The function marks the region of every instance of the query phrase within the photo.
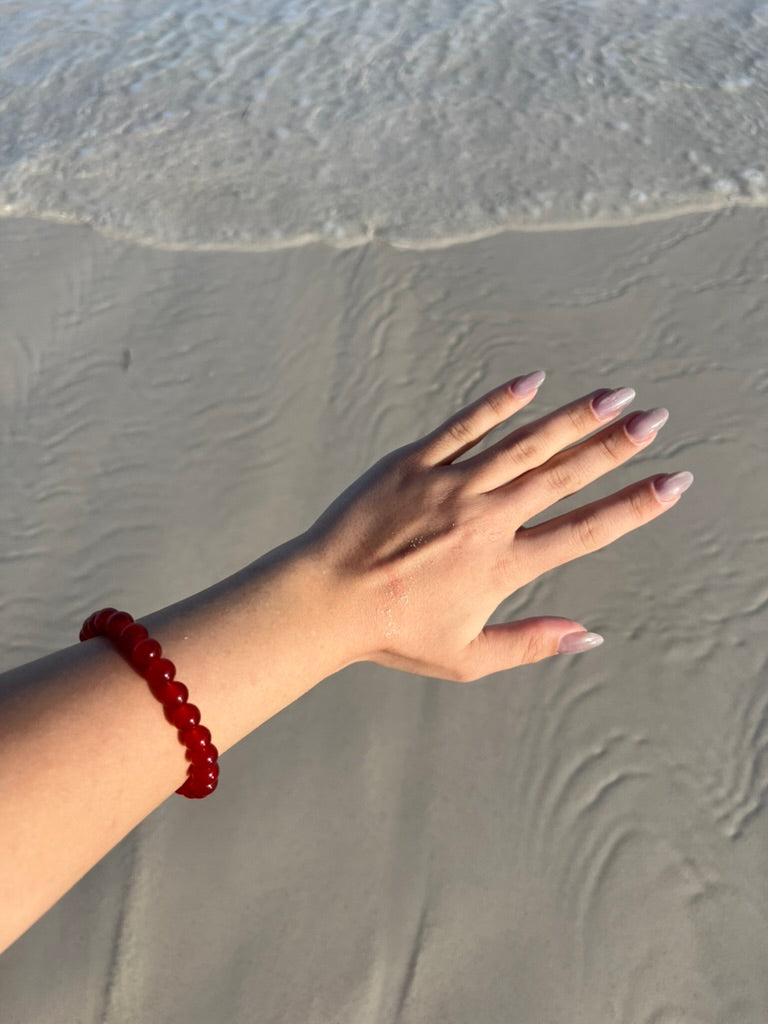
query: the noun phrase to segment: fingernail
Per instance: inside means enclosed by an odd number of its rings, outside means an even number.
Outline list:
[[[618,389],[608,390],[594,397],[591,404],[595,414],[602,418],[605,418],[613,415],[621,409],[632,402],[636,396],[635,390],[629,387],[623,387]]]
[[[558,654],[575,653],[584,652],[600,645],[604,642],[604,637],[597,633],[583,631],[569,634],[561,638],[558,650]]]
[[[667,421],[669,417],[669,411],[664,408],[656,408],[648,411],[637,413],[629,418],[625,425],[625,430],[632,441],[639,442],[645,440],[660,429]]]
[[[545,371],[538,370],[523,376],[519,377],[512,380],[509,385],[512,394],[518,397],[523,397],[538,389],[545,379],[546,375]]]
[[[689,488],[694,481],[694,477],[692,473],[688,471],[682,471],[674,474],[666,474],[653,481],[653,488],[658,498],[663,501],[668,501],[681,494]]]

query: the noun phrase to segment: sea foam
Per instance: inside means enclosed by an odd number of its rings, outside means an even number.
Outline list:
[[[401,246],[433,246],[506,228],[576,227],[662,217],[689,210],[768,202],[765,140],[768,129],[768,3],[721,4],[713,0],[376,0],[233,0],[224,6],[203,0],[57,0],[2,4],[0,47],[0,212],[85,222],[108,234],[168,247],[268,249],[319,239],[343,247],[378,237]]]

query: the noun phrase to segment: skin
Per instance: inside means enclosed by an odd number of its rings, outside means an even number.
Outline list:
[[[508,434],[486,450],[464,458],[488,434],[529,404],[534,394],[518,399],[506,385],[497,387],[417,441],[386,455],[338,497],[309,529],[208,589],[139,619],[174,664],[220,755],[325,678],[356,662],[369,661],[414,674],[464,683],[556,655],[561,637],[585,629],[578,621],[549,616],[487,627],[487,619],[508,595],[555,567],[593,552],[661,515],[679,501],[660,502],[649,478],[529,529],[523,524],[627,461],[654,441],[655,433],[638,445],[624,431],[628,416],[599,419],[590,406],[594,391]],[[178,736],[144,682],[107,637],[97,636],[0,674],[0,954],[14,942],[102,858],[184,782],[187,762]],[[203,814],[217,794],[190,803],[189,813]],[[227,785],[227,758],[223,760],[220,784]]]
[[[464,683],[555,655],[562,636],[585,628],[576,621],[555,617],[540,617],[486,627],[487,619],[506,597],[555,567],[598,550],[665,513],[680,497],[661,503],[651,486],[656,475],[530,529],[524,523],[621,465],[654,442],[657,432],[638,444],[623,429],[631,414],[599,419],[590,402],[606,389],[598,389],[510,433],[483,452],[457,462],[489,433],[528,405],[536,393],[517,399],[507,385],[495,388],[447,420],[429,435],[384,457],[340,496],[307,533],[306,539],[324,565],[335,590],[355,595],[348,612],[354,625],[347,637],[350,661],[371,661],[406,672]]]

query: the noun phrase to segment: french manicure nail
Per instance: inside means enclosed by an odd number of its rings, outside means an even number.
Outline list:
[[[604,637],[597,633],[583,631],[569,634],[561,638],[558,650],[558,654],[575,653],[584,652],[600,645],[604,642]]]
[[[602,418],[606,418],[613,415],[621,409],[632,402],[636,396],[635,390],[629,387],[623,387],[621,388],[607,391],[593,398],[591,405],[596,415]]]
[[[689,488],[694,480],[693,474],[688,471],[683,471],[673,474],[667,474],[653,481],[653,488],[658,498],[663,501],[668,501],[681,494]]]
[[[625,424],[626,431],[631,440],[638,442],[645,440],[660,429],[667,421],[669,417],[669,411],[664,408],[656,408],[645,412],[640,412],[631,417]]]
[[[509,386],[512,393],[515,397],[524,397],[528,395],[539,388],[545,379],[546,375],[545,371],[539,370],[514,379]]]

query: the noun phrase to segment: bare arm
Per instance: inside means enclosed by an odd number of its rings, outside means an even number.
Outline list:
[[[464,682],[559,654],[562,637],[585,631],[578,621],[549,615],[487,627],[487,619],[508,595],[551,569],[607,545],[672,508],[680,494],[661,501],[651,477],[529,529],[522,524],[622,464],[654,441],[665,411],[646,418],[657,425],[641,440],[634,440],[618,410],[600,417],[592,403],[599,393],[588,394],[507,435],[481,453],[458,462],[491,431],[529,403],[535,392],[519,397],[506,385],[493,389],[419,441],[386,455],[338,498],[308,531],[200,594],[140,619],[176,666],[220,754],[329,675],[350,664],[366,660],[419,675]],[[0,676],[0,952],[7,948],[117,843],[181,785],[187,768],[182,745],[146,684],[105,639],[98,636]],[[227,766],[223,761],[219,790],[226,786]]]
[[[95,637],[0,675],[0,953],[13,943],[109,851],[183,783],[188,765],[176,729],[168,723],[146,683],[104,637]],[[285,545],[213,587],[149,616],[136,616],[172,660],[220,754],[339,668],[328,600],[316,590],[317,574],[298,540]],[[226,759],[222,760],[219,788],[227,787]],[[75,637],[83,623],[72,621]]]

